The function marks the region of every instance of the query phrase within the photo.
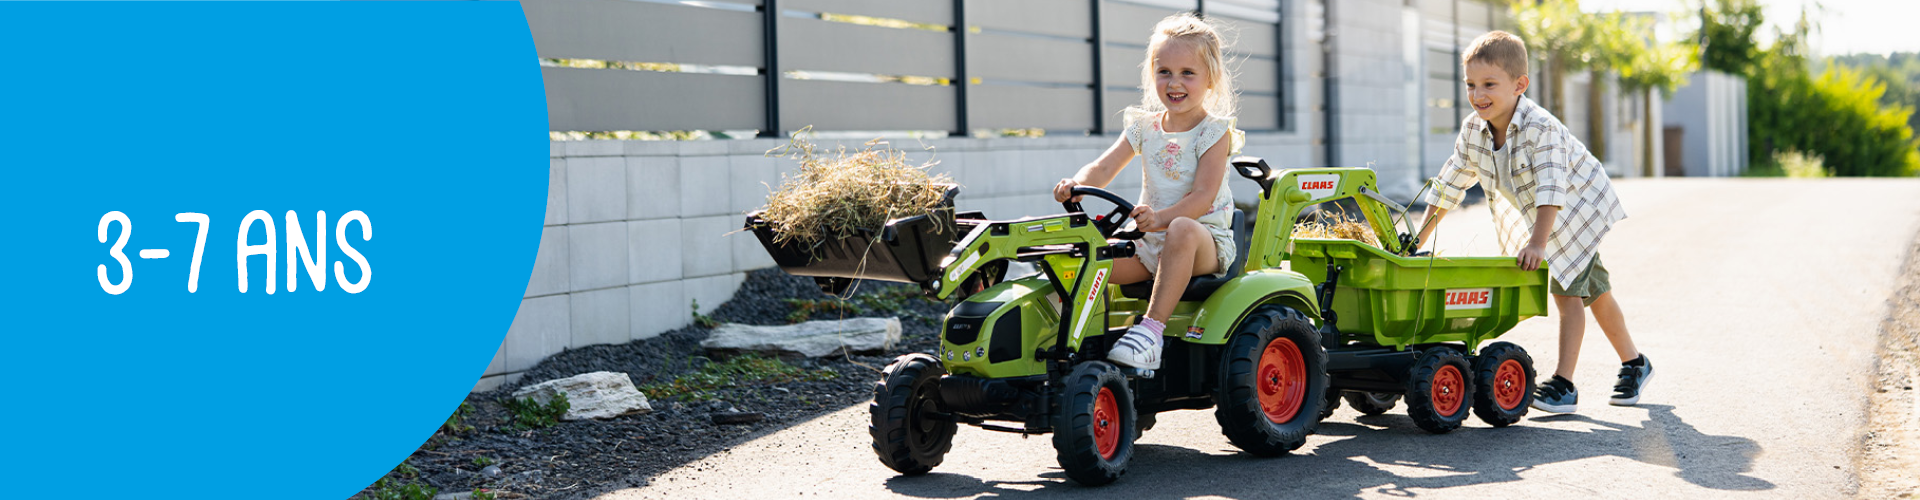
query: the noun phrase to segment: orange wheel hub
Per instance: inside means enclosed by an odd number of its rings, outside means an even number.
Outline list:
[[[1442,416],[1450,417],[1457,414],[1461,408],[1465,391],[1465,383],[1461,373],[1455,366],[1449,364],[1441,367],[1434,375],[1430,397],[1437,412]]]
[[[1101,457],[1110,460],[1114,457],[1117,451],[1121,433],[1117,404],[1111,390],[1105,387],[1101,387],[1097,396],[1093,412],[1093,430],[1096,446]]]
[[[1291,421],[1297,414],[1304,400],[1306,385],[1306,372],[1301,351],[1290,339],[1276,338],[1269,343],[1261,354],[1256,383],[1258,398],[1263,411],[1269,420],[1275,423],[1285,423]]]
[[[1513,410],[1520,406],[1528,389],[1525,378],[1525,369],[1518,360],[1509,359],[1503,361],[1497,368],[1493,383],[1493,389],[1497,405],[1504,410]]]

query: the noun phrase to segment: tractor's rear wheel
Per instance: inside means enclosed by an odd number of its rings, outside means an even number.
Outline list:
[[[1328,384],[1326,371],[1327,355],[1320,343],[1320,335],[1304,314],[1286,306],[1266,305],[1255,309],[1234,332],[1225,350],[1216,400],[1219,405],[1215,416],[1226,436],[1239,448],[1257,456],[1276,456],[1299,448],[1315,430],[1323,414]]]
[[[1419,427],[1431,433],[1440,434],[1459,428],[1469,413],[1469,407],[1473,398],[1470,368],[1464,355],[1450,346],[1436,346],[1420,352],[1411,368],[1406,399],[1408,414]]]
[[[1367,415],[1380,415],[1394,408],[1401,398],[1399,394],[1376,392],[1346,391],[1343,397],[1351,407]]]
[[[1137,427],[1134,399],[1125,378],[1117,367],[1103,361],[1088,361],[1077,364],[1064,380],[1059,395],[1053,440],[1061,466],[1068,477],[1083,485],[1098,486],[1111,483],[1123,474],[1132,454]]]
[[[1506,342],[1498,342],[1481,349],[1479,355],[1474,358],[1474,390],[1473,407],[1474,413],[1483,421],[1496,427],[1504,427],[1517,422],[1525,416],[1532,402],[1532,391],[1536,375],[1531,358],[1522,347]]]
[[[945,372],[935,357],[920,352],[899,357],[884,370],[882,379],[875,386],[874,398],[870,405],[872,446],[882,462],[890,468],[905,475],[924,474],[942,462],[944,455],[950,448],[958,425],[940,409],[941,398],[938,380]]]

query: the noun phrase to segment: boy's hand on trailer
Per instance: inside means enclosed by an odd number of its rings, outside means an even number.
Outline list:
[[[1517,257],[1518,267],[1526,271],[1533,271],[1539,268],[1544,258],[1544,244],[1530,244],[1519,251]]]

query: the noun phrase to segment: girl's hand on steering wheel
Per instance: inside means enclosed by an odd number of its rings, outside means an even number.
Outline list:
[[[1056,202],[1066,202],[1070,196],[1073,202],[1077,203],[1081,201],[1082,196],[1071,196],[1071,190],[1075,187],[1081,185],[1072,178],[1063,178],[1057,183],[1053,190],[1053,194]]]
[[[1136,206],[1129,216],[1135,221],[1136,229],[1143,232],[1160,232],[1166,229],[1159,219],[1157,212],[1147,205],[1142,204]]]

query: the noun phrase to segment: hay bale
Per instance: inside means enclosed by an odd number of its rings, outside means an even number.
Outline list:
[[[830,152],[817,151],[815,145],[803,138],[810,128],[795,133],[789,144],[769,151],[768,156],[791,158],[800,162],[800,168],[792,176],[784,176],[782,185],[771,194],[762,217],[773,229],[776,243],[798,242],[805,244],[849,237],[862,230],[878,232],[889,220],[932,213],[941,207],[945,192],[954,182],[947,174],[931,175],[927,170],[938,162],[908,165],[904,152],[888,148],[888,143],[879,139],[868,141],[860,150],[850,151],[843,147]]]

